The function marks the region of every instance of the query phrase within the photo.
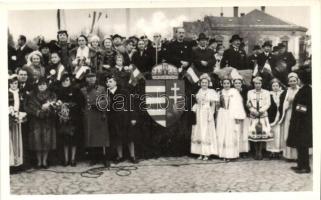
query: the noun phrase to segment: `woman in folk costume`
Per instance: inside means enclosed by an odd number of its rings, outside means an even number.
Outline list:
[[[255,89],[249,91],[247,97],[247,106],[250,112],[250,119],[249,136],[249,140],[256,143],[254,144],[255,150],[255,160],[262,160],[263,158],[262,151],[263,147],[263,143],[272,139],[271,128],[269,122],[267,110],[269,109],[271,102],[270,95],[269,91],[262,89],[262,78],[258,76],[253,79],[254,87]]]
[[[85,146],[90,153],[91,165],[96,164],[97,160],[97,151],[103,152],[103,156],[102,161],[106,167],[110,166],[107,149],[110,145],[110,141],[108,128],[109,128],[106,114],[107,104],[106,91],[105,87],[98,85],[97,82],[96,75],[93,73],[88,73],[86,76],[86,84],[81,90],[82,96],[83,96],[81,105],[83,114],[83,125]]]
[[[237,89],[231,88],[232,82],[229,77],[222,78],[222,84],[223,88],[220,92],[220,107],[218,111],[217,120],[217,125],[218,147],[218,154],[220,158],[224,158],[225,161],[229,161],[230,159],[234,159],[239,157],[239,143],[241,132],[242,134],[241,128],[241,124],[242,120],[244,120],[246,116],[245,111],[243,105],[242,97]]]
[[[271,87],[272,91],[270,91],[271,99],[271,105],[269,109],[268,110],[268,114],[271,127],[271,131],[275,140],[267,142],[266,150],[270,152],[271,152],[270,158],[272,159],[275,158],[279,158],[282,151],[281,144],[282,138],[280,126],[278,122],[280,118],[280,114],[279,110],[280,104],[280,97],[283,92],[281,85],[281,83],[278,79],[274,78],[271,82]]]
[[[200,78],[200,83],[201,87],[196,95],[197,103],[193,106],[192,110],[196,113],[196,124],[192,126],[191,149],[191,153],[200,155],[198,159],[208,160],[208,156],[213,155],[218,155],[217,136],[215,129],[214,115],[215,111],[215,106],[219,99],[218,94],[213,89],[209,89],[210,82],[210,78],[207,74],[203,74]]]
[[[246,116],[243,121],[242,119],[241,122],[241,123],[236,125],[240,125],[240,131],[239,148],[240,156],[242,157],[246,157],[246,155],[249,151],[248,131],[249,125],[250,124],[249,113],[248,109],[246,106],[248,89],[244,83],[243,77],[240,75],[233,77],[233,84],[234,88],[238,90],[242,98],[242,103]]]
[[[81,136],[81,107],[80,109],[81,103],[81,94],[79,89],[74,87],[71,83],[72,76],[68,74],[64,74],[61,78],[61,81],[56,93],[58,98],[62,104],[58,113],[59,119],[59,125],[58,130],[59,138],[62,142],[64,147],[64,166],[70,165],[72,166],[76,166],[76,156],[77,148],[80,144]],[[71,156],[68,155],[71,154]]]
[[[29,78],[30,76],[30,82],[32,83],[36,83],[39,78],[45,76],[45,68],[41,65],[42,55],[39,51],[34,51],[28,55],[28,63],[22,67],[23,69],[27,71],[28,75]]]
[[[26,100],[25,105],[25,111],[27,112],[28,116],[30,130],[29,133],[29,145],[31,149],[36,152],[37,158],[37,168],[43,167],[44,168],[48,168],[47,160],[49,151],[56,149],[56,105],[57,107],[56,94],[48,90],[48,84],[46,78],[41,78],[37,83],[36,89],[32,91]]]
[[[89,70],[94,72],[96,67],[94,62],[93,61],[93,57],[94,59],[96,53],[95,52],[92,48],[88,47],[88,40],[86,36],[82,35],[80,35],[77,39],[78,47],[75,48],[70,51],[70,61],[72,68],[72,73],[75,75],[76,79],[82,80],[86,71]]]
[[[23,152],[21,126],[22,119],[26,116],[26,113],[19,112],[20,102],[19,98],[18,79],[16,75],[12,75],[9,80],[9,130],[10,146],[9,144],[10,150],[10,167],[15,167],[19,166],[23,164]]]
[[[298,76],[296,73],[292,72],[288,75],[288,83],[289,87],[287,89],[280,97],[280,105],[279,109],[280,113],[280,119],[278,123],[281,127],[281,147],[283,151],[283,157],[288,160],[293,160],[297,159],[297,152],[295,148],[287,147],[286,142],[289,133],[289,129],[292,111],[292,106],[293,100],[296,94],[299,90],[300,88],[298,84],[299,80]]]

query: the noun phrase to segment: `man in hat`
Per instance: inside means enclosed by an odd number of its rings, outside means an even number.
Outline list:
[[[296,63],[296,61],[292,53],[291,52],[287,52],[286,47],[283,43],[278,44],[279,51],[278,49],[278,54],[276,57],[275,65],[272,69],[273,71],[273,75],[279,79],[284,85],[287,85],[287,77],[290,72],[294,70],[292,70],[293,67]]]
[[[207,48],[208,38],[204,33],[200,33],[198,39],[197,38],[198,43],[198,47],[192,51],[192,61],[197,70],[202,73],[207,73],[209,74],[213,72],[213,68],[215,63],[214,51],[211,49]]]
[[[253,50],[252,49],[253,54],[248,57],[248,68],[254,70],[255,66],[257,62],[258,56],[261,52],[261,47],[258,45],[254,45]]]
[[[287,51],[287,50],[286,46],[282,43],[278,44],[279,49],[278,53],[279,59],[284,60],[287,66],[288,72],[294,71],[292,69],[292,68],[296,63],[296,61],[292,53]]]
[[[122,41],[126,38],[118,34],[114,34],[116,35],[112,35],[111,37],[113,45],[113,48],[117,53],[122,55],[124,59],[123,64],[124,66],[128,66],[130,63],[130,57],[128,53],[126,52],[126,48],[124,42]]]
[[[261,76],[263,80],[262,82],[262,86],[264,89],[268,89],[269,85],[269,83],[272,79],[272,70],[275,65],[275,56],[271,54],[272,44],[268,41],[267,41],[262,45],[263,51],[262,53],[258,55],[257,64],[257,74],[254,74],[254,76]]]
[[[51,53],[52,52],[58,52],[61,57],[61,62],[65,68],[70,74],[71,72],[71,68],[69,60],[70,56],[70,54],[69,52],[76,46],[68,42],[68,32],[65,30],[59,30],[57,33],[57,41],[54,40],[49,43]]]
[[[247,68],[247,61],[246,52],[242,49],[240,48],[241,42],[244,40],[238,35],[233,35],[231,39],[230,40],[230,44],[231,42],[230,48],[225,51],[221,62],[221,68],[223,68],[229,66],[237,69],[238,70],[248,69]]]
[[[167,61],[172,64],[176,66],[177,68],[186,69],[187,69],[191,62],[192,49],[190,43],[184,40],[185,36],[185,32],[184,28],[178,28],[176,31],[176,39],[169,44],[168,49],[168,56]]]
[[[17,68],[21,68],[22,67],[27,63],[27,58],[26,60],[27,55],[33,51],[26,43],[26,37],[24,35],[20,35],[18,39],[18,45],[16,53],[16,60]]]

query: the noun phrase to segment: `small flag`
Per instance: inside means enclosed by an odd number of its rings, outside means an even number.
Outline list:
[[[199,80],[199,72],[197,71],[193,65],[191,66],[187,69],[187,70],[185,74],[185,77],[192,83],[197,83]]]
[[[91,69],[87,66],[78,66],[75,70],[75,78],[78,79],[82,79],[86,73],[88,69],[89,70]]]
[[[131,76],[129,81],[129,85],[130,84],[134,86],[136,86],[136,85],[140,79],[143,79],[141,78],[145,79],[144,75],[142,74],[138,68],[134,65],[132,65],[132,71]]]

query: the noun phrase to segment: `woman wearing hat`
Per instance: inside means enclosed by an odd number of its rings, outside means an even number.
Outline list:
[[[13,75],[9,77],[9,91],[8,95],[9,99],[9,124],[10,156],[10,167],[14,167],[21,166],[23,163],[23,146],[22,139],[21,126],[22,120],[25,115],[25,113],[20,112],[20,102],[18,84],[18,80],[17,75]]]
[[[253,79],[254,89],[249,91],[247,97],[247,106],[250,112],[249,140],[255,143],[254,145],[255,149],[255,160],[262,160],[263,158],[262,152],[263,148],[263,143],[272,139],[271,129],[268,117],[267,109],[268,110],[271,104],[269,91],[262,89],[262,78],[258,76]]]
[[[29,78],[30,76],[30,81],[31,83],[35,83],[39,78],[45,76],[45,69],[42,65],[41,62],[42,58],[42,54],[38,51],[33,51],[33,52],[29,54],[28,58],[28,62],[27,64],[23,66],[23,69],[27,71],[28,75]]]
[[[280,105],[279,109],[280,113],[280,119],[278,123],[281,125],[281,147],[283,151],[283,157],[289,161],[297,159],[297,153],[295,148],[287,147],[286,142],[287,139],[289,134],[289,128],[291,119],[292,111],[292,106],[295,95],[296,95],[300,88],[299,85],[299,78],[297,74],[293,72],[288,75],[288,84],[289,86],[286,91],[281,94],[280,99]]]
[[[239,157],[239,143],[241,131],[240,125],[242,121],[246,117],[245,111],[243,105],[242,97],[237,89],[231,87],[232,85],[232,81],[229,77],[224,77],[221,81],[223,88],[220,92],[220,107],[218,111],[217,120],[217,125],[218,147],[218,156],[226,160],[234,159]]]
[[[208,74],[204,74],[200,76],[199,84],[201,87],[197,93],[196,96],[197,103],[193,106],[192,110],[196,113],[196,124],[192,126],[191,147],[191,153],[199,155],[198,159],[208,160],[209,155],[218,155],[218,151],[217,134],[215,130],[215,124],[214,120],[215,106],[219,99],[218,94],[212,89],[208,89],[211,82],[210,78]]]
[[[58,137],[63,143],[64,151],[64,166],[70,165],[72,166],[76,166],[76,154],[77,148],[80,144],[81,134],[81,102],[81,94],[79,89],[73,86],[71,82],[72,80],[72,76],[68,74],[64,74],[61,78],[60,84],[57,89],[57,97],[62,103],[61,107],[58,113],[59,120]]]
[[[93,35],[92,37],[91,35],[90,42],[90,47],[95,51],[95,55],[92,59],[93,64],[96,68],[95,67],[94,72],[97,72],[101,64],[102,60],[102,51],[103,51],[101,47],[100,46],[100,39],[97,35]]]
[[[56,149],[56,115],[55,110],[56,100],[56,95],[52,92],[48,90],[48,84],[46,78],[41,78],[37,83],[36,87],[30,94],[26,100],[25,107],[25,111],[27,112],[28,116],[30,130],[29,131],[29,146],[31,150],[36,152],[37,160],[37,168],[43,167],[48,168],[47,158],[50,151]]]

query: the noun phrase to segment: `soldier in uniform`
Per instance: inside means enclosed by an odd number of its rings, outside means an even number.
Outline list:
[[[104,111],[107,107],[107,99],[105,95],[106,91],[105,87],[98,85],[96,79],[96,75],[93,73],[88,73],[86,76],[86,81],[87,85],[80,90],[83,96],[82,107],[84,118],[83,116],[84,135],[85,147],[90,151],[91,164],[95,164],[97,160],[97,151],[102,149],[104,157],[103,160],[105,167],[109,167],[110,165],[106,147],[110,147],[110,142],[106,112]]]
[[[228,66],[235,68],[238,70],[248,69],[247,68],[247,61],[246,52],[242,49],[240,48],[241,42],[244,40],[238,35],[233,35],[231,39],[230,40],[231,45],[229,49],[228,49],[224,52],[223,57],[221,63],[221,68]]]
[[[53,41],[50,42],[50,51],[53,52],[58,52],[61,56],[61,61],[63,65],[70,74],[71,72],[71,67],[69,61],[69,52],[76,46],[68,42],[68,32],[65,30],[61,30],[57,32],[57,37],[58,41],[53,40]]]

